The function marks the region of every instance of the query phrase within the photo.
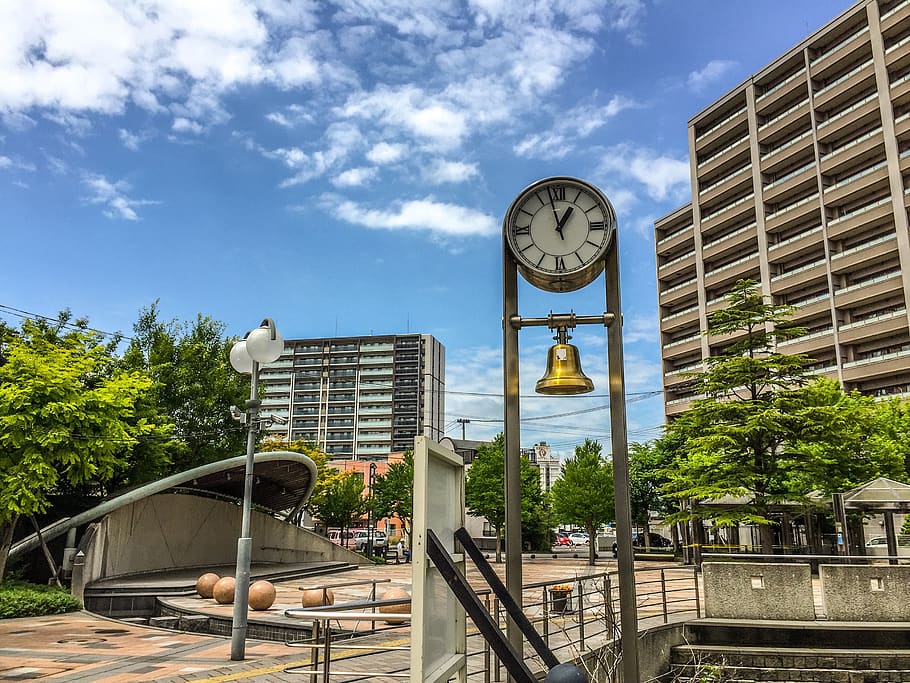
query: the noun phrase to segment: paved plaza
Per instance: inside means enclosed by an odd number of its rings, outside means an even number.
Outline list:
[[[74,681],[98,683],[209,681],[304,682],[312,677],[282,673],[286,667],[304,665],[309,661],[307,650],[290,648],[279,642],[248,640],[245,662],[230,662],[230,638],[133,625],[83,612],[45,617],[0,620],[0,681]],[[523,558],[524,583],[571,578],[615,569],[615,560],[599,560],[595,567],[589,567],[581,553],[561,553],[556,560],[549,555]],[[325,583],[378,579],[377,596],[391,587],[411,590],[411,564],[390,564],[365,567],[324,577]],[[319,576],[276,584],[278,592],[275,604],[267,612],[250,612],[250,619],[284,620],[284,609],[300,606],[300,588],[323,583]],[[207,614],[230,615],[233,608],[196,597],[168,598],[180,608]],[[366,584],[336,589],[336,605],[368,598],[370,586]],[[381,639],[386,644],[408,644],[410,634],[407,626],[371,636],[371,640]],[[478,572],[469,568],[469,579],[478,588],[486,587]],[[333,659],[362,653],[346,652],[340,645],[333,655]],[[652,562],[638,563],[642,572],[662,566]],[[503,565],[497,565],[498,573],[503,574]],[[406,652],[398,658],[406,660]]]

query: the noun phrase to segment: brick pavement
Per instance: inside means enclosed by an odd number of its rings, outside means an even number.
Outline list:
[[[130,683],[152,681],[175,683],[186,681],[255,681],[259,683],[297,681],[308,681],[311,677],[283,674],[287,666],[302,666],[308,662],[307,650],[289,648],[282,643],[248,640],[245,662],[231,662],[229,638],[132,625],[83,612],[48,617],[0,620],[0,681],[73,681],[99,683]],[[588,567],[584,557],[572,557],[572,553],[561,553],[556,560],[549,556],[525,557],[523,563],[524,583],[563,579],[615,569],[615,560],[599,560],[596,567]],[[390,564],[362,568],[326,577],[325,583],[370,578],[390,579],[387,584],[379,584],[377,592],[380,596],[385,587],[411,588],[410,564]],[[266,613],[251,613],[251,618],[283,619],[284,608],[299,606],[299,587],[320,582],[316,577],[299,581],[281,582],[275,606]],[[336,590],[336,604],[367,598],[369,585]],[[218,606],[198,598],[180,598],[196,610],[230,613],[230,606]],[[407,642],[407,627],[370,637],[390,642]],[[365,666],[360,652],[346,651],[339,645],[336,657],[349,657],[346,667]],[[469,569],[469,579],[477,586],[485,585],[475,571]],[[656,568],[655,563],[645,563],[644,569]]]

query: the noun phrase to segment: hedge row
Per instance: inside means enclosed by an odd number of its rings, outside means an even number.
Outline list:
[[[78,600],[63,589],[55,587],[30,584],[22,582],[8,582],[0,585],[0,619],[57,614],[80,610],[81,606]]]

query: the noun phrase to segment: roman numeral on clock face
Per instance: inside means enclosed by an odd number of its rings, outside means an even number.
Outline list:
[[[566,269],[565,261],[563,256],[555,256],[556,264],[556,271],[565,271]]]
[[[525,226],[521,227],[517,225],[514,230],[514,233],[516,236],[521,235],[530,235],[530,226]]]

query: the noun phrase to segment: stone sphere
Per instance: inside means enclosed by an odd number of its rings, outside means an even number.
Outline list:
[[[234,577],[226,576],[218,580],[213,587],[213,596],[216,602],[220,604],[230,604],[234,602],[235,592],[235,581]]]
[[[386,614],[406,614],[410,613],[411,607],[411,602],[393,605],[384,605],[379,607],[379,612]],[[390,600],[394,599],[411,598],[408,592],[399,588],[392,588],[381,595],[380,600]],[[405,619],[387,619],[386,624],[400,624],[405,622]]]
[[[249,607],[254,610],[266,610],[270,608],[274,602],[276,597],[276,590],[273,584],[265,580],[261,580],[253,583],[249,589]]]
[[[205,573],[199,577],[196,583],[196,592],[203,598],[213,598],[213,588],[220,578],[216,573]]]
[[[334,604],[334,595],[332,589],[307,589],[302,591],[301,602],[303,608],[329,605]]]
[[[588,677],[586,673],[573,664],[565,663],[557,665],[550,670],[545,679],[545,683],[588,683]]]

